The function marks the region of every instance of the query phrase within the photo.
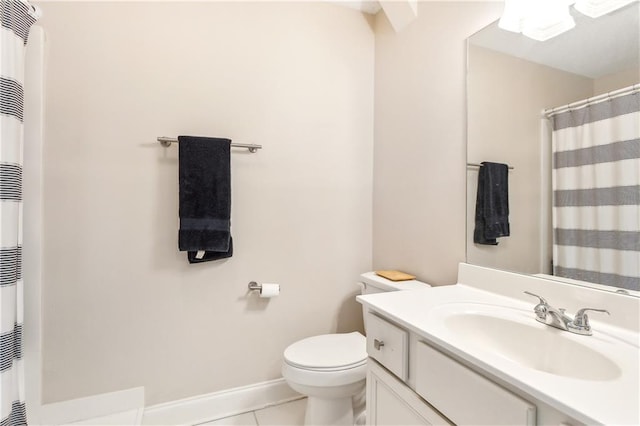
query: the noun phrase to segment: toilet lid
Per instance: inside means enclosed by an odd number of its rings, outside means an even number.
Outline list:
[[[365,363],[367,358],[366,347],[366,338],[361,334],[357,332],[352,333],[320,335],[304,339],[293,344],[286,348],[284,352],[284,358],[287,363],[293,366],[306,369],[327,369],[331,370],[352,368]]]

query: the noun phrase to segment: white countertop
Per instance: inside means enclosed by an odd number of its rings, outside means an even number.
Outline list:
[[[599,322],[591,318],[593,336],[583,336],[556,329],[537,322],[533,311],[534,301],[530,303],[461,284],[456,285],[358,296],[357,300],[368,308],[377,312],[409,330],[433,345],[447,351],[478,369],[541,401],[575,419],[586,424],[640,424],[640,368],[639,335],[635,332]],[[472,344],[446,327],[436,318],[445,304],[471,303],[485,305],[484,309],[491,309],[491,305],[500,305],[497,311],[507,307],[519,321],[531,321],[531,326],[538,327],[550,333],[566,333],[561,337],[573,340],[598,352],[621,367],[621,374],[610,380],[585,380],[557,375],[524,366],[505,357],[496,355],[496,351],[485,350],[480,346]]]

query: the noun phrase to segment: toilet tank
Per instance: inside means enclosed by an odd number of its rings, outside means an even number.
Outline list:
[[[431,287],[429,284],[416,280],[396,281],[392,281],[378,275],[374,272],[368,272],[360,275],[360,279],[361,295],[384,292],[406,290],[416,290]]]

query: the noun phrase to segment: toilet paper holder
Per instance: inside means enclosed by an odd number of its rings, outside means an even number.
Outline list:
[[[260,284],[252,280],[248,285],[249,292],[258,292],[260,298],[270,298],[278,296],[280,293],[280,285],[275,283],[268,283]]]
[[[248,287],[249,291],[261,291],[262,289],[262,285],[254,281],[250,281],[252,282],[249,282]]]

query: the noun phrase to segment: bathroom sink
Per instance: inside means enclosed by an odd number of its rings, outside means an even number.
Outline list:
[[[592,347],[594,336],[579,336],[536,322],[533,313],[501,306],[469,303],[454,303],[439,306],[431,311],[431,320],[438,321],[444,332],[451,334],[462,345],[493,354],[524,367],[559,376],[583,380],[602,381],[614,380],[621,375],[621,369],[615,362]]]

